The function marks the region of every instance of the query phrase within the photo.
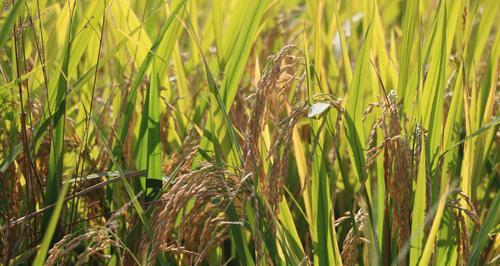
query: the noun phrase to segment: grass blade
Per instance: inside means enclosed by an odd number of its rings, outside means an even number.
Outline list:
[[[33,265],[39,266],[44,265],[45,259],[46,259],[49,248],[51,245],[54,233],[55,233],[59,218],[63,205],[65,197],[69,187],[69,182],[63,185],[58,198],[56,202],[56,205],[51,214],[50,220],[45,231],[43,239],[39,249],[34,260]]]
[[[5,19],[5,21],[2,25],[0,29],[0,47],[4,47],[7,41],[11,35],[11,31],[16,20],[20,13],[21,9],[21,8],[24,4],[25,0],[18,0],[13,3],[13,4],[8,14]]]

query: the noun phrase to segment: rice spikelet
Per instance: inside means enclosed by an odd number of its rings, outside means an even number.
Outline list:
[[[182,175],[176,178],[169,189],[161,197],[162,203],[153,215],[152,223],[155,237],[152,244],[144,237],[139,249],[144,256],[148,253],[148,246],[152,247],[150,261],[155,261],[159,251],[168,251],[177,255],[181,255],[187,264],[199,264],[211,248],[218,246],[222,241],[228,237],[228,228],[230,223],[239,222],[230,220],[226,215],[226,210],[231,202],[239,214],[239,217],[244,217],[242,208],[244,200],[251,192],[246,178],[210,163],[205,163],[198,169]],[[177,217],[182,217],[178,223]]]
[[[359,209],[357,213],[356,213],[354,217],[355,221],[355,228],[351,228],[348,233],[343,243],[343,247],[341,255],[342,261],[345,265],[356,265],[358,257],[358,248],[360,243],[367,242],[364,238],[363,239],[361,234],[366,226],[368,217],[366,213],[363,209]],[[343,218],[337,219],[345,220],[350,219],[350,213]]]

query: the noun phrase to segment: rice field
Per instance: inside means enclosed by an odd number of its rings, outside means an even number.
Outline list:
[[[0,265],[408,265],[500,265],[500,136],[499,130],[500,3],[496,0],[55,0],[5,0],[0,11]]]

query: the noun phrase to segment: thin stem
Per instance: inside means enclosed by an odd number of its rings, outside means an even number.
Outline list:
[[[76,171],[78,172],[79,165],[81,161],[80,174],[83,178],[83,174],[85,162],[82,158],[84,153],[87,149],[89,139],[90,125],[90,119],[92,116],[93,107],[98,74],[100,59],[100,55],[102,50],[103,42],[104,31],[106,19],[106,11],[107,1],[104,1],[103,15],[102,18],[101,33],[99,42],[99,46],[95,71],[92,90],[91,91],[90,106],[88,114],[86,114],[85,122],[84,139],[84,144],[81,149],[78,158],[77,162]],[[79,203],[79,198],[76,198],[76,203],[74,199],[71,205],[73,205],[71,218],[70,219],[71,222],[69,228],[69,232],[71,232],[73,222],[76,218],[77,214],[77,207]],[[76,181],[73,188],[73,195],[77,192]]]

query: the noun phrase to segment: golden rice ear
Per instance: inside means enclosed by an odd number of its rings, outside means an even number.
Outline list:
[[[458,210],[455,216],[456,222],[456,226],[458,234],[457,235],[457,247],[458,261],[458,265],[464,266],[467,265],[468,260],[470,255],[470,236],[467,230],[467,228],[463,214],[462,210]]]
[[[180,173],[182,174],[188,172],[192,166],[193,161],[195,157],[199,147],[201,139],[201,136],[196,127],[192,127],[182,142],[180,149],[173,154],[168,160],[166,160],[163,166],[163,174],[167,176]]]
[[[108,248],[115,248],[119,250],[131,260],[134,264],[138,261],[128,248],[123,245],[117,234],[122,228],[123,224],[119,222],[120,219],[127,218],[131,204],[130,202],[125,204],[112,214],[103,226],[96,226],[89,228],[87,232],[80,234],[67,234],[52,247],[48,252],[49,256],[45,262],[45,266],[58,265],[64,265],[71,254],[84,242],[86,246],[86,250],[78,255],[75,265],[84,265],[88,263],[89,259],[93,256],[102,256]]]
[[[397,104],[397,96],[395,92],[391,91],[386,98],[379,101],[379,105],[382,110],[382,114],[378,121],[384,135],[384,140],[381,145],[384,150],[384,171],[386,183],[391,199],[391,210],[393,218],[392,231],[396,237],[397,247],[400,251],[404,249],[410,238],[411,227],[410,222],[411,201],[413,196],[413,192],[412,188],[414,177],[415,161],[408,143],[409,136],[405,133],[406,131],[404,119],[400,115]],[[372,148],[368,152],[369,156],[368,163],[373,162],[377,151]],[[406,261],[406,255],[400,258],[401,263]]]
[[[241,177],[220,167],[210,163],[206,163],[196,169],[177,177],[172,183],[171,187],[161,196],[161,200],[153,215],[153,227],[155,239],[151,242],[144,238],[141,250],[146,254],[149,252],[147,247],[151,247],[150,259],[154,260],[160,251],[167,251],[177,256],[182,255],[189,265],[201,261],[207,256],[209,251],[218,246],[228,237],[228,228],[231,221],[226,215],[226,208],[233,203],[239,216],[244,218],[243,205],[244,200],[251,192]]]
[[[463,191],[459,186],[455,190],[450,193],[450,198],[445,205],[451,209],[455,219],[455,227],[457,231],[457,243],[458,265],[467,265],[470,256],[471,246],[471,236],[465,221],[465,216],[469,217],[474,224],[478,228],[482,227],[481,226],[477,212],[475,207],[470,198]]]
[[[362,237],[362,233],[363,233],[368,221],[368,216],[364,209],[360,208],[354,216],[355,222],[355,226],[350,229],[343,243],[342,251],[341,255],[343,264],[350,266],[353,265],[357,265],[358,255],[358,251],[359,245],[363,243],[367,243],[367,240]],[[350,219],[351,214],[347,214],[344,219]]]
[[[266,115],[269,103],[272,99],[271,95],[278,95],[276,90],[282,76],[290,67],[283,67],[282,64],[287,55],[294,46],[290,45],[286,45],[277,53],[269,58],[268,63],[265,68],[262,76],[258,83],[254,96],[254,100],[251,108],[252,112],[247,122],[246,129],[244,147],[243,151],[245,172],[252,172],[254,169],[254,164],[257,164],[259,171],[260,169],[259,139],[263,130],[263,126],[266,121]],[[259,174],[263,175],[263,170]],[[293,77],[289,79],[293,80]]]
[[[293,129],[300,119],[307,117],[309,110],[309,102],[307,99],[296,104],[292,109],[289,115],[279,123],[273,135],[273,143],[267,159],[272,158],[272,162],[271,169],[267,176],[266,180],[263,182],[264,192],[273,210],[278,214],[278,210],[277,206],[283,195],[286,170],[288,163],[288,154],[292,137]],[[341,118],[341,114],[343,113],[342,100],[331,95],[317,95],[319,96],[314,96],[313,101],[326,103],[330,106],[338,111],[338,114],[335,126],[338,129]]]
[[[270,204],[273,212],[278,212],[277,203],[282,192],[284,184],[273,177],[268,179],[262,162],[270,158],[262,158],[259,148],[259,141],[262,133],[263,127],[270,115],[276,117],[282,107],[275,109],[271,112],[268,111],[268,106],[282,106],[283,100],[278,98],[288,90],[295,78],[295,74],[296,68],[295,63],[289,64],[286,63],[287,55],[291,54],[292,45],[285,45],[279,52],[274,55],[269,57],[264,72],[257,85],[256,91],[252,98],[253,102],[251,109],[252,111],[247,122],[245,136],[243,153],[244,161],[244,172],[253,175],[255,184],[263,188],[263,195]],[[262,215],[268,216],[275,215],[275,213],[271,213],[266,209],[262,210],[258,202],[257,197],[253,196],[252,202],[255,219],[255,226],[259,228],[259,221]],[[262,258],[266,256],[262,248],[262,237],[259,230],[253,236],[255,247],[255,253],[257,265],[261,263]],[[278,155],[273,158],[273,163],[278,159],[280,169],[276,170],[274,163],[271,172],[276,171],[284,172],[285,163],[281,158],[287,156],[286,152],[282,157]],[[271,230],[275,234],[275,227],[272,223]],[[301,81],[297,87],[300,87]]]

